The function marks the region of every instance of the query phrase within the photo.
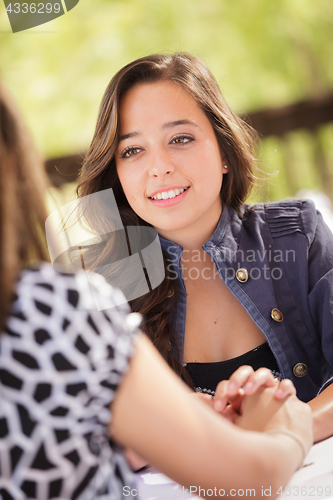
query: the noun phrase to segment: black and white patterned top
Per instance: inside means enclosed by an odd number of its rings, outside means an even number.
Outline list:
[[[110,405],[123,375],[127,370],[133,347],[133,338],[138,326],[137,315],[127,315],[129,309],[121,292],[113,289],[99,276],[82,272],[74,276],[57,273],[49,264],[42,264],[39,268],[23,272],[17,284],[16,296],[6,328],[0,337],[0,496],[1,500],[48,499],[112,500],[122,498],[123,485],[133,487],[133,476],[121,451],[108,437],[108,425],[111,419]],[[109,310],[96,310],[95,298]]]

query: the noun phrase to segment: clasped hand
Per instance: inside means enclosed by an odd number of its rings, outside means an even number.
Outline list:
[[[204,394],[200,394],[201,399],[203,400],[216,411],[232,422],[236,424],[243,411],[244,400],[248,397],[262,392],[264,389],[271,388],[270,393],[273,394],[273,399],[277,401],[284,400],[286,397],[296,395],[296,390],[291,380],[287,379],[280,381],[274,377],[271,371],[266,368],[261,368],[255,371],[249,366],[240,366],[232,375],[229,380],[224,380],[219,383],[216,389],[214,400],[209,396]]]

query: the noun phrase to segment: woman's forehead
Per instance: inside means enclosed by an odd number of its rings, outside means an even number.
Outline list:
[[[180,84],[170,80],[164,80],[150,83],[140,83],[131,88],[123,97],[120,104],[119,116],[121,128],[130,129],[137,124],[153,120],[162,124],[169,122],[185,120],[191,121],[191,118],[202,119],[206,116],[202,109],[189,92],[183,88]],[[129,133],[126,129],[125,133]]]

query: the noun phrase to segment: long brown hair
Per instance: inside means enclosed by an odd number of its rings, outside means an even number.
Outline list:
[[[35,260],[47,260],[47,252],[43,237],[46,212],[43,198],[45,194],[47,183],[42,163],[33,148],[31,138],[22,120],[20,113],[4,85],[0,81],[0,288],[1,292],[0,309],[0,332],[4,326],[9,310],[9,306],[12,299],[14,282],[19,271],[30,264]]]
[[[254,183],[254,172],[255,160],[254,153],[255,133],[247,124],[231,111],[221,94],[218,84],[204,63],[190,54],[178,53],[170,55],[156,54],[135,60],[124,67],[112,78],[104,94],[99,111],[95,132],[81,171],[77,194],[81,197],[107,189],[112,188],[124,225],[148,225],[136,215],[128,203],[117,175],[115,157],[119,134],[119,108],[122,97],[137,84],[171,80],[182,86],[195,100],[206,114],[215,132],[221,150],[228,165],[228,172],[224,177],[221,192],[222,202],[238,211]],[[175,335],[169,324],[170,296],[175,300],[178,285],[173,280],[165,279],[162,284],[148,294],[132,301],[131,306],[134,311],[139,311],[144,317],[143,329],[172,367],[186,378],[185,370],[176,358],[175,351],[176,346]],[[104,246],[104,251],[95,253],[96,260],[92,267],[97,267],[107,259],[108,250]],[[171,343],[174,347],[172,356],[170,350]]]

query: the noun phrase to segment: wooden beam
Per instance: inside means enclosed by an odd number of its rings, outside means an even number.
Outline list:
[[[329,122],[333,122],[333,93],[324,97],[313,99],[309,99],[305,101],[283,107],[268,109],[250,113],[241,117],[251,124],[256,131],[263,137],[272,135],[281,136],[291,131],[298,129],[307,129],[311,131],[315,130],[318,126]]]
[[[293,130],[300,129],[305,129],[313,131],[319,126],[333,121],[333,93],[319,98],[311,99],[286,106],[254,112],[240,116],[249,123],[257,130],[261,137],[266,137],[271,135],[282,136]],[[48,159],[45,163],[47,172],[51,181],[54,186],[59,187],[66,183],[75,181],[82,164],[83,163],[84,153]]]
[[[52,158],[45,161],[45,165],[46,171],[52,184],[56,187],[60,187],[64,184],[76,181],[78,174],[83,162],[84,154],[76,154],[60,157]]]

